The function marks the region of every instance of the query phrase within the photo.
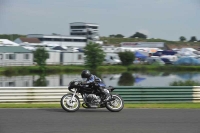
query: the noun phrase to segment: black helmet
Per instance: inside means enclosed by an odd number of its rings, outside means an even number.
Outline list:
[[[81,74],[81,77],[84,78],[90,78],[91,74],[89,70],[83,70]]]

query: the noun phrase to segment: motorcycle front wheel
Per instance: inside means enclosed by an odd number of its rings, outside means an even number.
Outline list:
[[[115,99],[111,101],[106,103],[106,107],[109,111],[114,112],[118,112],[122,110],[124,106],[124,102],[122,98],[120,97],[122,96],[116,95],[112,95],[112,98]]]
[[[73,99],[72,98],[73,94],[67,94],[65,95],[61,98],[61,99],[60,103],[62,108],[66,111],[70,112],[74,112],[77,111],[80,107],[80,101],[78,97],[78,96],[75,95]]]

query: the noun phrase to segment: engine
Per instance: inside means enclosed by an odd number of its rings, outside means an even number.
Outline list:
[[[95,95],[96,94],[88,94],[86,98],[87,98],[87,102],[88,102],[92,104],[97,104],[101,101],[100,97]]]

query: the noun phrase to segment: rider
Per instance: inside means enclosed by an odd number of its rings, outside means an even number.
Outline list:
[[[83,70],[81,74],[82,79],[85,81],[84,84],[89,84],[95,82],[95,79],[97,81],[98,79],[98,84],[99,86],[98,88],[100,91],[101,92],[107,97],[103,100],[106,101],[110,100],[111,97],[109,91],[107,89],[103,89],[105,88],[105,84],[103,84],[102,80],[98,77],[95,75],[91,74],[89,70]]]

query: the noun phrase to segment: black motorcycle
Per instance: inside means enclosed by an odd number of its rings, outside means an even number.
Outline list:
[[[81,101],[83,109],[84,108],[104,108],[106,107],[109,111],[114,112],[118,112],[122,110],[124,106],[124,102],[122,98],[119,95],[115,94],[111,94],[111,98],[110,99],[106,101],[104,100],[106,96],[98,89],[99,86],[100,85],[95,82],[88,85],[84,85],[82,81],[80,80],[75,79],[69,83],[68,90],[73,93],[71,93],[65,94],[61,99],[60,103],[62,107],[65,111],[72,112],[73,112],[77,111],[80,107],[80,101],[79,97],[82,97],[82,101]],[[108,88],[104,88],[108,91],[111,92],[115,89],[114,88],[110,86]]]

